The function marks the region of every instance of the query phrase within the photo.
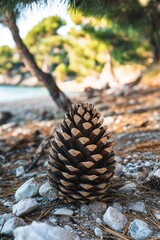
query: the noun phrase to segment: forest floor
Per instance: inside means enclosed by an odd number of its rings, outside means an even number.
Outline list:
[[[137,86],[132,88],[127,87],[118,89],[110,89],[101,91],[90,89],[87,93],[82,93],[78,98],[74,98],[72,102],[92,102],[101,113],[104,118],[104,124],[107,124],[115,142],[115,149],[117,165],[116,172],[112,181],[110,203],[106,203],[105,208],[99,209],[99,202],[95,206],[91,203],[84,205],[87,208],[94,208],[94,212],[86,213],[82,207],[83,204],[65,204],[59,201],[52,202],[36,197],[39,202],[39,207],[32,213],[22,217],[26,223],[30,223],[34,220],[39,221],[48,221],[51,216],[56,218],[56,222],[51,224],[66,227],[76,237],[83,240],[99,239],[95,234],[94,230],[98,226],[103,232],[103,239],[132,239],[128,234],[129,224],[135,219],[140,219],[147,223],[152,230],[152,235],[147,239],[160,239],[160,172],[158,177],[155,173],[160,167],[160,86],[155,88],[151,87]],[[54,131],[58,124],[62,121],[63,113],[59,111],[49,98],[45,98],[41,102],[36,100],[26,102],[12,103],[4,105],[2,111],[9,111],[13,114],[7,122],[0,126],[0,215],[11,212],[12,206],[15,202],[14,195],[18,187],[32,177],[35,177],[41,183],[46,182],[46,167],[48,159],[49,144],[44,148],[37,163],[32,169],[20,176],[16,176],[16,169],[22,165],[25,169],[31,163],[41,142],[49,136],[54,135]],[[102,218],[107,206],[113,206],[114,203],[121,205],[123,214],[127,217],[128,223],[122,233],[112,230],[106,226],[97,224],[96,218]],[[53,216],[53,210],[64,207],[74,210],[74,215],[70,217],[66,216]],[[138,201],[143,202],[146,208],[141,211],[137,211],[130,207],[131,202],[136,202]],[[123,186],[127,186],[128,183],[132,184],[132,189],[117,192]],[[2,235],[2,239],[12,239],[12,237]]]

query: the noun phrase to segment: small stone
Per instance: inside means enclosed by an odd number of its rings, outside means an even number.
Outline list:
[[[99,218],[97,218],[96,221],[97,224],[102,224],[102,220]]]
[[[12,210],[13,214],[17,215],[15,216],[19,216],[26,215],[28,213],[30,213],[34,211],[38,206],[37,202],[36,200],[31,198],[26,198],[28,199],[24,199],[20,200],[17,204],[14,204]]]
[[[82,205],[80,209],[82,210],[80,211],[87,214],[88,212],[89,214],[89,207],[88,206],[84,204],[85,205]]]
[[[54,215],[63,215],[72,216],[73,214],[73,210],[72,210],[65,208],[59,208],[61,209],[57,209],[54,213]]]
[[[136,184],[132,182],[128,183],[124,186],[118,189],[118,192],[123,193],[128,193],[132,191],[135,191],[136,189]]]
[[[159,178],[160,178],[160,169],[158,169],[154,172],[154,176],[155,176]]]
[[[132,159],[132,156],[131,155],[127,155],[127,159],[130,160]]]
[[[17,168],[16,171],[16,176],[18,177],[23,175],[25,171],[23,166],[21,166]]]
[[[26,225],[25,221],[22,219],[18,217],[12,217],[12,218],[7,220],[3,226],[2,230],[1,231],[2,234],[12,234],[13,230],[18,227],[21,226],[22,226]]]
[[[150,167],[151,166],[151,162],[150,161],[146,161],[144,165],[146,166],[144,167]]]
[[[143,213],[146,212],[145,206],[144,202],[140,201],[138,201],[134,203],[130,203],[129,205],[129,209],[130,209],[134,211]]]
[[[68,226],[70,225],[65,225],[64,227],[67,231],[71,232],[73,230],[72,227]]]
[[[49,220],[49,222],[54,224],[57,223],[57,219],[52,217],[50,217]]]
[[[117,211],[122,212],[123,211],[123,207],[117,202],[116,201],[113,205],[113,209],[114,207]]]
[[[110,227],[114,230],[118,231],[122,231],[126,225],[127,223],[127,219],[122,213],[118,212],[115,208],[111,207],[109,207],[103,216],[103,219],[104,223]]]
[[[128,232],[131,237],[135,240],[143,240],[147,238],[152,234],[152,230],[149,228],[148,224],[143,221],[136,219],[134,221],[130,223],[129,227],[129,231]]]
[[[13,202],[6,202],[2,204],[7,207],[12,208],[13,204]]]
[[[103,235],[103,233],[101,229],[97,227],[94,229],[95,236],[96,235],[98,237],[102,237]]]
[[[0,226],[1,226],[8,220],[14,217],[15,216],[11,213],[7,213],[0,215]]]
[[[117,163],[116,166],[115,173],[117,176],[121,176],[123,173],[123,165],[119,163]]]
[[[96,202],[91,202],[89,205],[90,213],[95,217],[93,218],[97,217],[101,216],[99,215],[102,214],[106,211],[107,205],[105,202],[101,202],[95,201]],[[94,212],[93,210],[94,208]]]
[[[53,187],[47,182],[43,184],[42,184],[39,189],[39,194],[43,197],[49,200],[49,201],[53,201],[58,198],[57,191],[57,189]]]
[[[46,223],[34,222],[31,223],[33,224],[22,227],[19,227],[14,230],[14,235],[15,239],[14,240],[52,240],[74,240],[74,238],[68,231],[61,227],[53,227]]]
[[[118,156],[115,156],[115,161],[119,163],[122,162],[122,158]]]
[[[39,184],[34,178],[32,178],[30,179],[18,188],[15,194],[15,197],[16,201],[21,201],[19,200],[23,199],[36,196],[38,194]]]
[[[128,163],[128,159],[124,159],[124,164],[127,164]]]

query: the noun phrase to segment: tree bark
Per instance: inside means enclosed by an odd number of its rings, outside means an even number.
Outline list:
[[[52,98],[56,103],[58,107],[64,109],[62,110],[67,111],[71,103],[71,102],[67,96],[60,90],[55,82],[55,78],[49,73],[47,73],[41,70],[38,66],[33,56],[22,40],[19,34],[19,30],[16,23],[16,19],[13,13],[11,12],[7,14],[7,16],[3,22],[10,30],[12,34],[13,38],[22,57],[24,61],[24,63],[26,67],[31,74],[32,76],[36,77],[39,81],[44,83],[44,84],[48,90]]]
[[[158,24],[160,24],[160,20],[159,16],[157,12],[158,11],[156,6],[153,5],[150,10],[150,43],[152,47],[153,57],[153,61],[156,63],[160,61],[160,46],[159,42],[160,40],[159,29],[160,25]]]

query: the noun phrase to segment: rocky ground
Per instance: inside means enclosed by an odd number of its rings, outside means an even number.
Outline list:
[[[47,98],[43,101],[35,101],[16,103],[11,103],[1,107],[1,117],[3,117],[4,111],[10,113],[9,117],[1,119],[0,136],[0,225],[1,239],[30,240],[61,240],[70,240],[74,239],[78,240],[105,239],[141,240],[146,239],[153,240],[160,239],[160,128],[160,88],[136,87],[132,88],[127,87],[120,89],[110,89],[101,91],[90,89],[82,96],[73,100],[74,102],[83,101],[93,103],[100,112],[104,118],[104,124],[108,124],[115,142],[115,148],[117,167],[108,192],[108,202],[91,202],[87,204],[73,203],[75,204],[65,204],[58,199],[56,191],[47,183],[46,170],[49,148],[49,136],[54,135],[54,131],[60,121],[61,123],[63,113],[58,111],[53,103]]]

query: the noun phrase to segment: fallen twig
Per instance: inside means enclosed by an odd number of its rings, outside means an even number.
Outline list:
[[[28,172],[35,167],[38,161],[41,156],[41,155],[45,148],[48,144],[50,140],[50,137],[46,137],[48,138],[43,139],[43,141],[42,141],[37,149],[37,150],[34,156],[32,161],[27,167],[25,171],[26,173]]]

